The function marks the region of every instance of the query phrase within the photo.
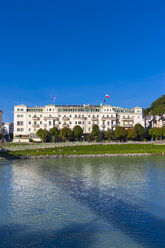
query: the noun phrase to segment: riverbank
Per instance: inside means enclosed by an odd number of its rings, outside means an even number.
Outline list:
[[[161,155],[165,155],[165,145],[151,144],[116,144],[106,145],[96,144],[98,145],[66,146],[61,147],[45,148],[30,149],[18,150],[2,150],[0,153],[0,158],[3,159],[31,159],[36,158],[40,159],[44,158],[75,157],[102,157],[109,156],[107,157],[114,156],[140,156]]]

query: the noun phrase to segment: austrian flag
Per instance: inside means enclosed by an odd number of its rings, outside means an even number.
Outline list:
[[[106,98],[110,98],[110,96],[106,94]]]

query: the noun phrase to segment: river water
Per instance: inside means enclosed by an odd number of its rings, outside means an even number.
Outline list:
[[[158,248],[165,248],[165,157],[157,156],[149,157],[90,158],[74,158],[35,160],[22,160],[0,161],[0,247],[6,248],[10,247],[17,248],[33,247],[38,248],[46,247],[75,248],[87,247],[94,248],[100,247],[127,248],[141,248],[139,247]]]

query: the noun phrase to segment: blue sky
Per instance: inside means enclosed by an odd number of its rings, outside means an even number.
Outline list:
[[[51,93],[56,97],[56,104],[100,104],[103,100],[106,93],[111,96],[110,103],[113,105],[128,107],[140,106],[145,108],[149,106],[153,100],[165,93],[165,17],[164,13],[165,5],[165,1],[127,0],[104,1],[82,0],[39,1],[35,0],[22,1],[1,0],[0,13],[0,108],[4,113],[4,121],[13,121],[13,106],[22,103],[29,106],[50,104]]]

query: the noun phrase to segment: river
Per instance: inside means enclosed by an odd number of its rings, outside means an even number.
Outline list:
[[[27,247],[32,248],[52,247],[69,248],[79,248],[84,247],[95,248],[99,247],[128,248],[138,248],[142,247],[153,248],[165,248],[165,157],[161,156],[151,156],[149,157],[79,158],[68,158],[33,160],[20,160],[0,161],[0,248],[23,248]]]

